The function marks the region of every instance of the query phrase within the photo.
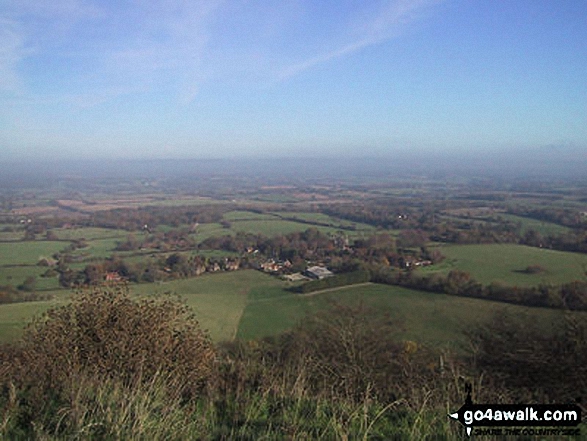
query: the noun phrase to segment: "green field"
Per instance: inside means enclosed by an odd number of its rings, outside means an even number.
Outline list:
[[[507,221],[509,221],[521,224],[522,232],[523,234],[532,229],[544,236],[565,234],[571,231],[571,229],[567,227],[553,223],[509,214],[500,214],[500,217]]]
[[[4,242],[8,242],[19,241],[23,239],[24,235],[24,231],[12,231],[10,232],[0,232],[0,241]]]
[[[297,232],[302,232],[310,228],[316,228],[323,233],[335,233],[340,230],[339,225],[346,227],[354,226],[356,230],[349,233],[352,237],[363,233],[375,231],[374,227],[364,224],[358,224],[343,220],[337,219],[321,213],[297,212],[258,213],[247,211],[231,211],[223,216],[225,220],[231,222],[231,228],[224,231],[242,232],[269,236],[284,235]],[[202,231],[207,238],[208,232],[212,227],[207,227]],[[334,226],[312,225],[313,222],[324,224],[331,224]],[[298,218],[301,222],[297,222],[293,219]],[[216,228],[213,233],[219,232]]]
[[[53,295],[53,299],[48,301],[40,301],[20,303],[4,304],[0,304],[0,343],[13,341],[21,335],[26,325],[30,323],[34,317],[44,312],[48,309],[55,306],[64,304],[70,298],[71,290],[55,290],[47,293]]]
[[[192,237],[199,243],[211,237],[221,236],[228,235],[232,235],[236,233],[231,229],[225,228],[219,223],[207,223],[198,225],[196,232],[189,235]]]
[[[284,283],[257,271],[247,271],[229,272],[214,274],[207,274],[200,277],[155,284],[144,284],[132,286],[132,292],[141,295],[175,294],[181,296],[194,311],[202,327],[208,330],[212,338],[216,341],[233,339],[237,332],[241,316],[248,300],[249,293],[253,288],[260,289],[280,286]]]
[[[83,238],[87,240],[115,238],[125,239],[129,232],[123,230],[91,227],[83,227],[85,228],[63,229],[56,229],[50,230],[61,240],[74,240]]]
[[[297,232],[303,232],[310,228],[315,228],[324,233],[334,233],[338,231],[338,229],[330,227],[308,225],[310,224],[278,219],[274,220],[244,221],[232,222],[232,230],[255,234],[261,234],[267,236],[285,235]]]
[[[205,275],[195,278],[160,283],[131,285],[131,293],[141,296],[177,295],[181,297],[194,311],[202,327],[208,330],[214,341],[231,340],[236,336],[245,339],[253,339],[277,334],[291,328],[306,315],[328,307],[334,302],[350,304],[362,303],[377,313],[387,313],[398,325],[398,329],[402,338],[422,342],[427,344],[453,347],[461,343],[464,329],[482,321],[498,310],[505,309],[517,313],[531,313],[540,322],[548,323],[553,314],[560,314],[557,310],[523,307],[482,300],[422,292],[388,285],[369,284],[339,288],[304,296],[285,290],[290,284],[260,272],[250,270]],[[38,302],[0,305],[0,341],[9,341],[17,337],[26,323],[35,315],[69,297],[70,290],[55,291],[56,300],[49,302]]]
[[[498,311],[507,310],[517,314],[529,313],[536,316],[537,321],[548,323],[553,314],[560,314],[560,311],[535,308],[529,308],[489,301],[416,291],[394,286],[374,284],[345,287],[312,296],[302,296],[295,294],[284,294],[283,290],[261,290],[264,297],[255,299],[250,297],[239,327],[238,338],[252,339],[276,334],[294,326],[304,316],[329,307],[333,301],[353,305],[362,304],[378,313],[389,314],[390,318],[397,323],[400,336],[405,339],[421,342],[425,344],[455,347],[462,344],[465,330],[483,321]]]
[[[56,241],[28,241],[26,242],[4,243],[0,243],[0,266],[9,265],[36,265],[41,258],[51,257],[54,253],[58,252],[66,247],[67,243]]]
[[[276,220],[280,219],[276,215],[267,213],[257,213],[250,211],[242,211],[236,210],[224,214],[222,219],[232,222],[236,221],[267,220]]]
[[[509,244],[486,244],[484,245],[446,245],[439,248],[442,253],[446,256],[446,260],[441,263],[421,270],[427,272],[439,271],[447,272],[453,269],[457,269],[469,272],[474,279],[484,284],[499,282],[507,285],[530,286],[542,283],[560,284],[576,280],[586,280],[585,271],[587,267],[587,255]],[[527,274],[522,271],[530,265],[540,265],[545,271],[535,274]]]
[[[84,248],[77,250],[75,254],[89,254],[93,257],[106,258],[111,256],[115,252],[114,249],[117,246],[118,242],[121,242],[125,240],[124,238],[112,238],[110,239],[101,239],[91,240],[87,242],[88,246]]]
[[[19,266],[17,267],[0,267],[0,285],[11,285],[15,288],[22,283],[27,277],[36,277],[36,290],[51,290],[59,288],[58,277],[45,278],[40,276],[47,271],[48,267],[32,266]]]

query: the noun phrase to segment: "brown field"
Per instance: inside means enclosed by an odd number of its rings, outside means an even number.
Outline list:
[[[14,215],[23,216],[31,215],[50,214],[54,214],[59,211],[56,207],[46,206],[39,206],[35,207],[28,207],[13,209],[11,211]]]

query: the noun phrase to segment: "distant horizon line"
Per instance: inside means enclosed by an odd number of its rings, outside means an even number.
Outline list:
[[[482,158],[489,156],[515,156],[528,153],[545,154],[552,153],[561,154],[587,153],[587,149],[573,145],[544,145],[546,146],[511,148],[478,149],[430,150],[423,149],[399,150],[382,153],[373,153],[362,155],[357,155],[337,153],[323,154],[300,154],[270,155],[266,156],[258,155],[216,156],[183,156],[161,157],[155,156],[149,157],[127,156],[87,156],[71,157],[59,156],[55,157],[19,156],[0,157],[0,163],[35,162],[76,162],[99,161],[113,162],[118,161],[152,162],[157,161],[259,161],[282,160],[303,160],[307,159],[326,160],[374,160],[403,158],[408,159],[414,158],[423,159],[427,157],[448,157],[463,156],[469,159],[477,157]]]

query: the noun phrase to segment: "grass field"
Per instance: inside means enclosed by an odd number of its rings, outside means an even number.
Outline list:
[[[257,213],[249,211],[242,211],[236,210],[224,214],[222,218],[230,222],[237,221],[245,221],[258,220],[277,220],[280,218],[274,214],[266,213]]]
[[[66,247],[67,243],[56,241],[32,241],[28,242],[0,243],[0,266],[7,265],[36,265],[40,259],[50,257],[55,253]]]
[[[307,222],[313,222],[332,225],[330,232],[338,231],[341,229],[351,238],[372,234],[376,232],[377,228],[371,225],[358,222],[353,222],[337,218],[321,213],[299,212],[277,212],[281,217],[294,220],[297,219]],[[392,230],[387,232],[393,234]]]
[[[463,332],[469,327],[484,320],[496,311],[504,309],[517,313],[529,313],[535,315],[537,321],[547,324],[551,316],[561,311],[536,308],[531,308],[473,299],[416,291],[393,286],[372,284],[339,288],[312,295],[303,296],[286,290],[290,284],[260,272],[251,270],[204,275],[200,277],[153,284],[131,285],[131,293],[141,296],[179,296],[193,309],[202,327],[208,331],[214,341],[230,340],[235,337],[251,339],[278,334],[296,325],[304,316],[329,307],[334,301],[349,304],[362,303],[377,313],[388,314],[398,325],[398,330],[402,338],[433,345],[456,347],[462,342]],[[0,305],[0,341],[10,341],[18,336],[27,322],[35,315],[54,305],[64,302],[71,293],[67,289],[54,292],[56,297],[55,301]]]
[[[247,303],[249,292],[253,289],[280,287],[284,283],[257,271],[249,270],[205,275],[196,278],[179,280],[157,284],[134,285],[131,292],[141,295],[173,294],[181,296],[194,311],[202,327],[208,330],[212,338],[216,341],[233,339],[237,332],[242,313]]]
[[[0,343],[13,341],[21,335],[26,325],[30,323],[35,316],[39,315],[52,307],[64,304],[70,299],[71,290],[55,290],[47,293],[53,295],[53,300],[6,304],[0,304]]]
[[[114,249],[117,245],[118,242],[124,241],[124,238],[112,238],[108,239],[100,239],[92,240],[88,241],[88,247],[82,248],[76,251],[75,255],[80,253],[84,254],[89,253],[93,257],[106,258],[110,256],[115,252]]]
[[[525,307],[481,300],[415,291],[394,286],[371,284],[352,287],[345,287],[312,296],[302,296],[295,294],[287,294],[282,290],[272,290],[264,289],[260,298],[250,298],[240,323],[238,337],[246,339],[258,338],[276,334],[292,327],[304,316],[328,307],[334,302],[357,305],[361,303],[377,313],[388,314],[398,325],[399,333],[403,339],[418,341],[430,345],[440,345],[446,347],[457,347],[463,343],[466,329],[485,320],[497,311],[508,310],[517,314],[529,313],[536,316],[536,320],[546,323],[553,314],[560,314],[560,311]]]
[[[0,285],[10,285],[16,287],[29,277],[36,277],[36,290],[51,290],[59,288],[58,278],[56,277],[45,278],[40,276],[47,271],[48,267],[30,266],[20,266],[16,267],[0,267]]]
[[[532,229],[544,236],[551,235],[558,235],[567,233],[572,230],[567,227],[553,223],[509,214],[499,214],[504,220],[521,223],[522,233],[523,234]]]
[[[190,235],[199,243],[203,241],[208,238],[217,236],[232,235],[236,233],[233,230],[225,228],[219,223],[208,223],[204,224],[200,224],[197,228],[196,232]]]
[[[23,239],[24,235],[24,231],[12,231],[10,232],[0,232],[0,241],[4,242],[7,241],[19,241]]]
[[[324,233],[335,233],[340,230],[339,225],[347,227],[355,226],[356,231],[349,232],[349,236],[353,237],[367,233],[373,232],[375,228],[365,224],[355,223],[331,217],[322,213],[296,212],[256,213],[248,211],[231,211],[223,216],[225,220],[231,222],[231,229],[225,229],[229,235],[228,231],[237,232],[243,232],[255,234],[260,234],[268,236],[284,235],[296,232],[301,232],[313,227]],[[217,228],[212,229],[211,225],[217,224],[206,224],[207,226],[201,230],[205,237],[209,237],[210,233],[217,233],[221,232]],[[334,225],[335,226],[312,225],[311,222]],[[293,219],[298,218],[301,222],[297,222]]]
[[[115,238],[125,239],[129,232],[123,230],[91,227],[83,227],[85,228],[65,229],[55,229],[51,230],[60,240],[74,240],[83,238],[89,240]]]
[[[260,234],[268,236],[284,235],[297,232],[302,232],[310,228],[315,228],[324,233],[335,233],[338,229],[330,227],[308,225],[310,224],[278,219],[274,220],[266,220],[244,221],[233,222],[231,230],[240,231],[255,234]]]
[[[453,245],[440,247],[440,251],[446,256],[446,260],[441,263],[422,270],[427,272],[438,271],[447,272],[453,269],[459,269],[470,273],[473,278],[484,284],[499,282],[507,285],[530,286],[545,283],[559,284],[577,280],[586,280],[585,271],[587,267],[587,255],[509,244],[487,244],[485,245]],[[536,274],[527,274],[522,271],[530,265],[540,265],[546,270]]]

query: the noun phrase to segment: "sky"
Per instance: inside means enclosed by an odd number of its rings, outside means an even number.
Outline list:
[[[587,150],[587,0],[93,0],[0,0],[0,159],[58,158],[208,158],[333,156],[337,157],[384,156],[407,153],[494,152],[550,147]]]

